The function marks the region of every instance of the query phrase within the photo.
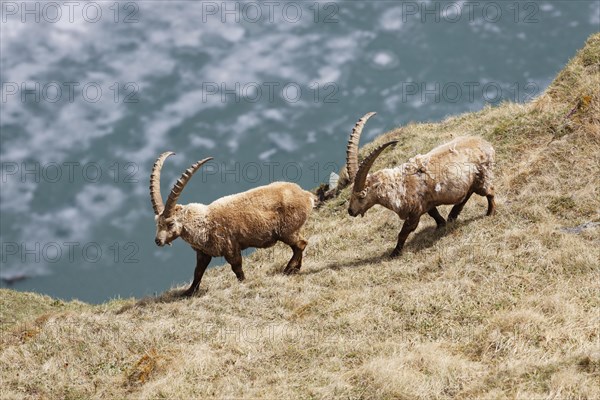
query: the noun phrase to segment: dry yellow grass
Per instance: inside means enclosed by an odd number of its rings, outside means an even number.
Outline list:
[[[508,104],[452,118],[437,124],[412,124],[386,134],[365,149],[397,136],[400,145],[380,158],[374,168],[392,165],[461,133],[481,135],[497,147],[497,217],[485,218],[485,199],[477,197],[468,202],[459,220],[442,231],[434,231],[434,220],[424,217],[416,233],[409,238],[402,258],[387,260],[401,222],[390,211],[376,206],[362,219],[351,219],[346,212],[347,191],[314,214],[306,230],[310,240],[301,274],[289,277],[280,274],[290,252],[283,246],[257,251],[245,259],[246,283],[239,284],[228,267],[208,270],[197,297],[179,300],[177,287],[155,299],[114,301],[98,306],[56,302],[42,296],[0,290],[2,329],[0,364],[2,398],[239,398],[484,399],[600,399],[600,229],[594,226],[575,235],[560,229],[600,219],[600,34],[595,34],[540,98],[526,105]]]

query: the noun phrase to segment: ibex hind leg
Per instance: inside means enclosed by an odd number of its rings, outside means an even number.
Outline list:
[[[494,175],[492,170],[490,166],[483,169],[482,177],[479,181],[480,185],[475,191],[478,195],[487,197],[488,207],[486,215],[490,216],[494,215],[496,210],[495,199],[495,189],[493,183]]]
[[[434,207],[428,211],[428,214],[435,220],[437,225],[437,229],[443,228],[446,224],[445,220],[440,214],[436,207]]]
[[[495,198],[495,193],[494,188],[495,187],[491,186],[486,188],[481,188],[475,192],[479,195],[487,198],[488,208],[486,214],[486,216],[492,216],[494,215],[496,211]]]
[[[488,216],[492,216],[496,213],[495,196],[495,192],[493,186],[487,190],[486,196],[488,204],[488,209],[486,215]]]
[[[488,210],[486,214],[486,216],[491,216],[495,215],[496,211],[495,200],[494,195],[487,195],[488,206]]]
[[[282,238],[281,240],[292,248],[293,254],[284,271],[285,274],[290,274],[298,272],[300,269],[302,264],[303,252],[306,247],[308,242],[298,235],[294,235],[289,238]]]
[[[226,261],[231,265],[233,271],[240,282],[245,280],[245,276],[242,267],[242,258],[241,251],[237,251],[225,256]]]

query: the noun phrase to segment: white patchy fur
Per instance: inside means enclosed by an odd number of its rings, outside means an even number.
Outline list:
[[[496,153],[490,143],[478,137],[459,137],[435,148],[426,154],[413,157],[407,162],[395,168],[383,169],[368,175],[362,194],[352,193],[348,210],[354,215],[363,215],[368,209],[377,204],[381,205],[397,213],[403,220],[411,216],[420,215],[439,205],[460,203],[470,191],[482,195],[493,195],[492,170]]]

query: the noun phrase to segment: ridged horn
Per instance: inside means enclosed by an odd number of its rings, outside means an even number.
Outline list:
[[[150,194],[151,200],[155,215],[159,215],[164,211],[164,206],[161,195],[160,188],[160,180],[161,170],[165,159],[172,155],[176,153],[168,151],[161,154],[155,162],[152,169],[150,180]]]
[[[213,159],[213,157],[208,157],[191,165],[181,176],[176,182],[173,187],[168,197],[164,210],[163,215],[165,218],[169,218],[173,211],[179,197],[182,191],[193,175],[204,163]]]
[[[381,145],[372,151],[361,163],[357,173],[354,181],[353,192],[359,192],[363,190],[365,185],[366,179],[370,169],[378,156],[389,146],[395,145],[399,141],[395,140]]]
[[[364,127],[369,118],[376,114],[376,112],[370,112],[361,117],[355,125],[352,131],[347,145],[346,168],[348,176],[350,182],[353,182],[356,176],[358,169],[358,147],[360,139],[361,134]]]

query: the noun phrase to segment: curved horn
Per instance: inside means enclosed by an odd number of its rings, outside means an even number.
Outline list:
[[[164,211],[164,207],[160,191],[160,180],[161,170],[165,159],[172,155],[176,154],[169,151],[161,154],[155,162],[151,172],[150,183],[150,194],[151,200],[155,215],[159,215]]]
[[[358,147],[360,136],[365,125],[369,118],[376,114],[376,112],[371,112],[364,115],[355,125],[350,135],[347,147],[346,168],[350,182],[353,182],[357,173],[358,169]]]
[[[193,175],[202,165],[208,161],[213,159],[213,157],[208,157],[191,165],[181,176],[174,185],[169,195],[164,209],[163,215],[166,219],[170,217],[180,195],[182,191]]]
[[[358,192],[363,191],[366,180],[369,171],[377,157],[389,146],[395,145],[399,141],[395,140],[381,145],[372,151],[361,163],[355,178],[353,189],[354,192]]]

